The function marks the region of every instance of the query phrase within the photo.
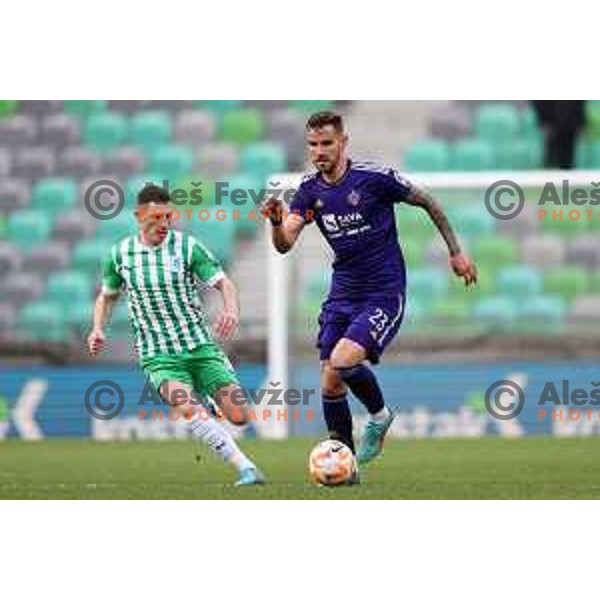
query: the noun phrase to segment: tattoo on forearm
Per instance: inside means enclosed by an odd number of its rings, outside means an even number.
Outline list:
[[[427,211],[448,247],[450,254],[453,256],[460,253],[460,246],[453,229],[448,220],[440,204],[426,191],[420,188],[416,188],[414,193],[406,201],[412,205],[421,207]]]

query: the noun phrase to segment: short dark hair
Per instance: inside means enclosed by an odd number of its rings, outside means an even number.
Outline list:
[[[341,115],[330,111],[323,111],[312,114],[307,122],[306,127],[307,130],[316,129],[320,129],[327,126],[332,126],[339,133],[343,132],[344,128],[343,121]]]
[[[168,204],[170,201],[170,196],[164,188],[156,185],[146,185],[139,193],[137,197],[137,205],[141,206],[153,203],[156,204]]]

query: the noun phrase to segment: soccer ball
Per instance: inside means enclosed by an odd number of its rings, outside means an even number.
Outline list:
[[[346,445],[339,441],[335,440],[325,440],[317,445],[312,451],[309,458],[309,472],[313,483],[329,486],[343,485],[347,483],[355,477],[358,468],[355,457],[350,449]]]

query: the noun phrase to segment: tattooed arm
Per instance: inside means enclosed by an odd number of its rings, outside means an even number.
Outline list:
[[[462,253],[459,243],[452,227],[442,208],[429,192],[413,184],[413,188],[410,194],[404,198],[404,202],[411,205],[423,208],[429,215],[445,242],[449,250],[451,267],[456,275],[463,278],[466,286],[477,282],[477,271],[475,265],[466,255]]]

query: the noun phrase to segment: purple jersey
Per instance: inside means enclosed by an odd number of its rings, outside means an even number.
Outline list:
[[[333,276],[329,299],[364,299],[375,295],[394,296],[405,293],[405,263],[399,243],[395,219],[394,204],[400,202],[413,192],[413,186],[393,169],[370,163],[349,161],[349,167],[342,179],[335,184],[328,184],[318,172],[304,178],[289,208],[304,217],[308,224],[314,220],[335,254]]]

